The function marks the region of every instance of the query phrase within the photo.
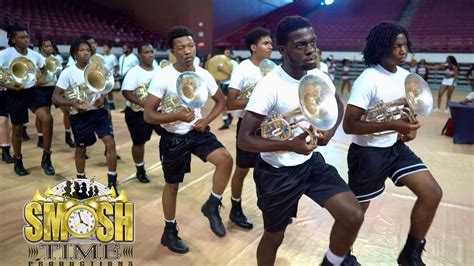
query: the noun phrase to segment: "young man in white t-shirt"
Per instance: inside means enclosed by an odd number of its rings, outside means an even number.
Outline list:
[[[28,122],[28,108],[42,121],[46,141],[43,147],[43,153],[41,165],[46,175],[55,175],[55,170],[51,162],[51,145],[53,121],[49,108],[51,104],[51,100],[44,96],[39,85],[45,84],[45,61],[43,57],[35,51],[28,48],[29,44],[29,39],[28,32],[22,27],[12,27],[8,34],[10,47],[0,52],[0,67],[8,67],[13,60],[19,57],[25,57],[31,60],[35,67],[40,70],[41,75],[38,79],[34,79],[28,84],[23,85],[20,90],[18,85],[7,85],[0,81],[0,87],[7,87],[7,109],[13,126],[12,137],[12,142],[14,153],[14,169],[15,173],[21,176],[27,175],[28,171],[23,166],[21,151],[23,124]]]
[[[45,60],[49,57],[53,57],[59,60],[59,65],[62,70],[62,63],[54,53],[55,46],[51,38],[46,38],[39,41],[39,50],[41,54]],[[48,74],[47,84],[41,86],[41,90],[44,98],[48,101],[48,106],[51,106],[52,102],[52,96],[57,80],[58,73],[54,74],[55,75]],[[59,107],[63,113],[63,122],[65,130],[65,143],[68,144],[71,148],[75,148],[75,144],[72,139],[71,134],[70,122],[68,109],[65,107]],[[36,127],[38,134],[38,140],[37,147],[43,147],[44,140],[41,119],[40,121],[37,117],[36,122]],[[59,57],[62,61],[62,58],[59,54]]]
[[[160,140],[160,156],[166,184],[163,191],[163,206],[165,221],[165,229],[160,242],[174,252],[185,253],[189,250],[185,243],[179,238],[175,218],[177,194],[179,185],[183,181],[185,173],[190,173],[191,153],[197,156],[204,162],[208,161],[216,167],[213,178],[212,192],[208,199],[201,209],[202,213],[209,219],[211,230],[219,237],[225,236],[226,232],[219,213],[222,196],[231,174],[233,161],[230,154],[209,130],[209,123],[221,113],[225,105],[225,97],[218,87],[213,77],[204,69],[192,63],[196,54],[196,48],[193,35],[188,28],[178,26],[171,29],[168,35],[168,44],[171,49],[171,53],[176,57],[176,63],[161,69],[152,81],[149,90],[149,96],[145,104],[144,118],[146,122],[153,124],[160,124],[165,129]],[[168,97],[177,95],[176,83],[179,76],[186,71],[195,72],[202,80],[215,103],[213,108],[206,118],[202,116],[200,108],[189,109],[174,113],[164,113],[156,111],[161,103],[165,101]]]
[[[135,66],[139,64],[139,60],[136,55],[132,53],[133,51],[133,47],[130,43],[126,43],[122,45],[123,53],[119,58],[118,65],[119,63],[119,72],[120,80],[118,80],[122,83],[125,76],[130,69]]]
[[[386,103],[405,96],[405,79],[409,72],[398,66],[404,63],[411,48],[411,44],[406,29],[394,22],[381,22],[372,29],[366,39],[366,45],[363,52],[365,63],[368,67],[354,82],[352,93],[348,101],[343,127],[346,133],[354,135],[348,152],[349,186],[355,194],[364,211],[368,209],[371,200],[381,195],[385,188],[384,182],[389,177],[396,186],[406,186],[418,197],[411,214],[411,225],[407,241],[398,259],[398,265],[424,265],[421,256],[425,243],[424,239],[431,224],[442,196],[442,190],[425,165],[404,143],[414,139],[420,123],[411,123],[405,118],[385,122],[365,121],[364,116],[367,111],[382,101]],[[392,134],[378,136],[373,133],[394,130]]]
[[[270,58],[272,51],[272,41],[271,34],[266,28],[256,28],[246,33],[245,42],[247,48],[251,54],[250,58],[241,62],[233,72],[226,101],[228,111],[245,109],[249,99],[237,99],[242,90],[250,84],[258,82],[262,77],[259,65],[262,60]],[[253,229],[253,224],[247,218],[243,212],[241,205],[241,198],[244,180],[248,173],[250,168],[253,168],[258,158],[259,153],[245,151],[240,149],[236,144],[236,168],[232,177],[231,186],[232,196],[231,200],[232,206],[229,217],[232,222],[245,229]],[[245,112],[240,112],[240,116],[237,125],[236,133],[238,134],[243,116]]]
[[[143,108],[145,101],[138,98],[134,92],[138,87],[143,86],[148,87],[153,77],[155,76],[159,69],[153,66],[154,58],[154,53],[153,46],[149,43],[141,43],[138,47],[138,52],[140,60],[140,64],[130,69],[126,75],[122,85],[122,93],[126,99],[125,120],[132,139],[133,145],[131,150],[133,159],[137,169],[136,174],[137,179],[142,183],[146,183],[150,182],[146,173],[144,162],[145,144],[151,137],[153,131],[160,135],[163,130],[160,125],[153,125],[145,122],[143,115]],[[134,110],[130,107],[133,105],[142,107],[141,110]]]
[[[53,102],[58,105],[70,107],[71,113],[70,119],[76,145],[75,155],[76,175],[77,178],[86,178],[85,171],[85,162],[86,146],[92,146],[96,141],[96,135],[102,140],[107,151],[108,181],[108,188],[114,188],[117,194],[117,175],[116,171],[117,165],[116,150],[112,126],[108,116],[107,110],[103,109],[104,101],[104,97],[97,94],[98,99],[90,106],[85,106],[76,102],[70,102],[63,96],[64,91],[75,85],[85,84],[84,75],[84,69],[89,62],[91,54],[91,47],[90,43],[83,39],[77,39],[72,44],[70,50],[71,55],[74,57],[76,64],[69,67],[62,71],[58,80],[53,96]]]
[[[314,201],[328,210],[334,218],[335,222],[331,231],[329,248],[321,265],[340,265],[343,261],[357,265],[354,257],[347,255],[363,220],[363,213],[354,195],[333,166],[327,164],[320,152],[315,152],[316,144],[307,143],[308,134],[298,129],[292,139],[281,141],[263,138],[256,134],[265,118],[272,114],[283,114],[299,108],[298,83],[305,74],[315,75],[325,81],[331,88],[338,104],[338,117],[336,125],[332,129],[318,133],[318,145],[326,145],[335,133],[343,114],[343,104],[333,84],[328,76],[316,68],[316,37],[310,22],[305,18],[298,16],[289,16],[280,21],[275,32],[279,50],[283,58],[283,63],[261,79],[255,88],[247,105],[238,138],[238,144],[241,149],[261,153],[255,166],[254,175],[258,200],[257,205],[262,210],[265,230],[257,249],[257,261],[259,265],[274,265],[277,251],[283,240],[285,231],[292,218],[296,217],[298,202],[302,195],[306,195]],[[306,128],[310,127],[309,123],[304,119],[299,125]],[[297,115],[294,119],[305,118]]]
[[[114,76],[118,73],[118,69],[119,70],[117,57],[111,52],[112,45],[108,43],[105,43],[102,47],[102,48],[104,55],[103,54],[104,61],[107,67],[114,75]],[[113,93],[112,91],[108,93],[107,97],[107,101],[110,108],[110,110],[115,110],[115,107]]]

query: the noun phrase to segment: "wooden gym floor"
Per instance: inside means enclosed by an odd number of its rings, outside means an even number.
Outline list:
[[[116,91],[115,96],[117,110],[112,113],[118,153],[122,158],[118,163],[119,180],[129,199],[135,203],[136,216],[135,221],[134,265],[256,265],[256,248],[263,231],[262,216],[256,205],[255,188],[251,172],[245,182],[243,196],[243,207],[245,212],[254,222],[254,230],[242,231],[228,221],[230,206],[230,183],[225,192],[223,203],[225,207],[221,212],[227,231],[226,237],[218,238],[211,231],[207,220],[199,210],[210,193],[213,168],[211,164],[201,162],[197,157],[193,157],[191,173],[186,176],[178,194],[177,217],[181,238],[189,245],[190,253],[183,255],[174,254],[160,244],[160,239],[164,225],[161,198],[164,181],[159,159],[158,144],[159,137],[154,135],[146,147],[145,165],[152,183],[140,184],[134,177],[135,167],[131,157],[131,141],[123,116],[119,111],[125,105],[122,96]],[[452,139],[439,134],[449,115],[441,112],[420,119],[423,125],[415,141],[409,143],[410,147],[421,157],[444,190],[444,196],[428,235],[424,259],[427,265],[474,265],[474,195],[473,191],[474,145],[453,144]],[[31,200],[36,188],[42,192],[47,188],[75,176],[73,152],[64,142],[64,134],[61,110],[53,108],[54,124],[53,150],[52,161],[57,173],[55,177],[46,176],[40,166],[41,150],[35,146],[37,138],[34,127],[34,116],[30,114],[30,125],[28,129],[31,139],[23,143],[24,164],[30,172],[29,176],[19,177],[13,171],[13,166],[0,162],[0,251],[1,265],[24,265],[28,260],[28,245],[22,235],[23,221],[22,210],[25,203]],[[372,202],[353,249],[359,261],[364,265],[396,265],[396,258],[405,241],[409,226],[409,215],[415,200],[414,196],[407,188],[397,188],[390,182],[386,182],[387,188],[383,195]],[[298,218],[288,227],[284,241],[277,255],[276,265],[319,265],[327,249],[329,234],[333,221],[329,213],[304,196],[299,203]],[[347,167],[346,158],[350,138],[339,129],[337,134],[327,147],[318,148],[328,162],[336,166],[343,178],[347,181]],[[86,167],[87,176],[107,185],[104,145],[100,141],[88,150],[89,157]],[[222,122],[220,117],[210,125],[213,131],[234,157],[235,154],[235,121],[230,130],[217,131]],[[466,92],[456,92],[452,100],[459,101],[465,97]],[[208,103],[203,113],[210,111]]]

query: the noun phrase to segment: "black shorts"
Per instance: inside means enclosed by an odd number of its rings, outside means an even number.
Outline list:
[[[191,164],[191,154],[198,156],[202,161],[206,162],[207,156],[215,150],[224,147],[217,139],[213,133],[209,132],[209,128],[208,131],[203,132],[191,131],[183,135],[170,133],[165,130],[161,136],[160,143],[160,157],[164,174],[165,180],[168,183],[179,183],[183,182],[185,173],[189,173]]]
[[[369,147],[365,147],[352,143],[349,148],[347,160],[348,162],[348,173],[349,185],[359,202],[366,202],[371,200],[382,194],[385,188],[384,184],[387,178],[390,178],[396,186],[404,186],[400,181],[404,176],[417,172],[429,170],[419,157],[414,154],[405,144],[398,142],[392,146],[387,148]]]
[[[229,88],[229,84],[227,84],[221,83],[220,86],[220,88],[224,95],[227,96]]]
[[[53,86],[47,86],[43,87],[34,87],[30,89],[30,94],[29,96],[31,100],[30,99],[29,109],[34,113],[38,108],[43,107],[50,107],[52,104],[52,97],[55,87]]]
[[[8,117],[7,104],[7,92],[3,90],[0,89],[0,116],[7,117]]]
[[[149,124],[144,121],[143,115],[143,111],[135,112],[129,107],[127,106],[125,110],[125,120],[132,139],[133,145],[142,145],[146,143],[151,137],[153,130],[159,135],[163,134],[164,129],[159,125],[155,125]]]
[[[77,147],[85,147],[93,145],[96,141],[96,135],[100,138],[109,135],[113,136],[113,130],[112,125],[108,117],[107,110],[103,109],[99,109],[95,110],[91,110],[83,113],[74,114],[76,115],[70,115],[71,127]]]
[[[255,165],[259,157],[259,153],[252,152],[241,150],[238,146],[238,141],[236,141],[236,165],[241,168],[254,168]],[[237,125],[237,134],[236,139],[238,136],[238,134],[242,120],[242,118],[239,118]]]
[[[254,175],[258,200],[257,204],[263,214],[264,226],[265,230],[271,232],[277,232],[286,228],[292,217],[296,217],[299,198],[304,194],[323,207],[326,201],[335,195],[343,192],[350,191],[350,189],[338,173],[335,167],[326,163],[321,153],[315,152],[311,158],[302,164],[296,166],[276,168],[265,162],[263,159],[259,158],[255,166]]]
[[[47,87],[33,87],[28,89],[24,89],[17,91],[11,90],[7,90],[7,111],[11,117],[11,121],[13,125],[21,125],[28,122],[28,108],[34,113],[38,108],[48,106],[46,107],[50,107],[52,103],[52,93],[54,89],[42,89]]]

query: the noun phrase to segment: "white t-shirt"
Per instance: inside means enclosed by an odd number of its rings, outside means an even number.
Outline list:
[[[230,81],[229,88],[238,89],[236,90],[242,91],[247,84],[255,83],[262,79],[260,68],[253,63],[249,58],[241,62],[241,64],[237,65],[235,69],[233,70],[232,75]],[[243,117],[245,112],[240,112],[239,117]]]
[[[150,83],[151,81],[158,71],[159,68],[154,68],[154,69],[150,71],[143,69],[139,64],[128,71],[124,79],[121,90],[124,91],[133,91],[140,85],[144,83]],[[127,100],[126,105],[130,107],[131,103]]]
[[[113,72],[114,68],[114,67],[118,65],[118,61],[116,56],[113,54],[111,53],[107,55],[102,55],[103,59],[104,57],[105,64],[109,70]]]
[[[71,55],[68,57],[68,61],[67,65],[68,67],[74,65],[76,64],[74,63],[76,63],[74,59]]]
[[[61,73],[56,84],[56,87],[61,88],[59,89],[65,90],[76,84],[81,84],[85,83],[84,74],[84,70],[80,69],[75,64],[71,66],[64,69]],[[89,106],[87,110],[93,110],[97,109],[97,108],[93,106]],[[75,110],[75,108],[71,107],[71,109]]]
[[[154,78],[153,78],[148,90],[149,94],[153,95],[161,99],[161,102],[167,96],[178,96],[177,92],[176,83],[178,78],[181,73],[175,69],[173,65],[170,65],[158,71]],[[200,108],[195,108],[194,111],[195,115],[195,119],[189,123],[178,121],[171,123],[160,125],[169,132],[183,135],[191,131],[195,122],[202,117]],[[214,79],[207,70],[197,66],[195,66],[195,73],[202,78],[207,87],[209,96],[214,96],[218,89],[218,87]]]
[[[328,65],[324,62],[320,62],[320,69],[323,73],[328,74]]]
[[[348,104],[367,110],[373,107],[382,100],[385,103],[392,101],[405,96],[405,87],[404,83],[409,71],[397,66],[397,71],[394,73],[388,71],[378,64],[377,66],[366,69],[355,81],[352,88],[352,93],[348,101]],[[371,134],[365,135],[354,135],[351,141],[361,146],[378,147],[391,147],[397,140],[397,133],[395,132],[392,134],[381,136],[375,136]]]
[[[222,82],[224,84],[230,84],[232,75],[235,70],[239,64],[238,63],[238,62],[232,59],[231,60],[232,68],[231,77],[229,79]]]
[[[127,56],[124,54],[121,55],[119,59],[119,64],[120,70],[119,72],[121,76],[125,76],[128,71],[133,67],[139,64],[139,60],[135,54],[132,53]]]
[[[59,54],[57,54],[53,56],[55,57],[55,58],[59,60],[60,64],[62,65],[64,61],[63,57]]]
[[[45,65],[45,61],[43,56],[39,53],[35,51],[28,48],[27,49],[27,54],[26,56],[21,54],[13,47],[9,47],[0,52],[0,67],[9,67],[10,63],[15,59],[19,57],[25,57],[32,61],[32,63],[37,67],[35,68],[42,69]],[[34,86],[36,82],[36,79],[34,79],[34,83],[32,80],[31,84],[27,84],[25,88],[23,89],[28,89]]]
[[[250,111],[262,115],[283,114],[294,110],[300,106],[299,101],[298,89],[299,81],[291,77],[283,70],[281,66],[278,66],[259,81],[252,94],[249,102],[246,107],[246,111]],[[299,165],[311,158],[312,154],[304,155],[292,152],[279,153],[267,152],[260,152],[261,158],[272,166],[277,168],[285,166],[292,166]],[[306,72],[310,74],[317,76],[327,82],[335,95],[336,89],[328,75],[316,68]],[[310,125],[306,120],[297,124],[309,129]],[[299,128],[294,130],[294,137],[304,132]],[[294,119],[303,118],[299,116]]]

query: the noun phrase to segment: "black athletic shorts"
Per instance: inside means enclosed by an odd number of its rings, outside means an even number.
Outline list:
[[[319,152],[315,152],[310,159],[300,165],[276,168],[266,163],[260,156],[254,170],[254,178],[256,185],[256,190],[258,199],[257,204],[263,214],[264,226],[265,230],[271,232],[277,232],[286,228],[292,217],[296,217],[297,212],[298,202],[302,195],[306,195],[322,207],[324,207],[325,202],[335,195],[343,192],[350,191],[350,189],[338,173],[335,167],[326,163],[323,157]]]
[[[398,142],[392,146],[387,148],[369,147],[365,147],[352,143],[349,148],[347,160],[349,169],[348,172],[349,185],[359,202],[366,202],[371,200],[382,194],[385,188],[384,184],[387,178],[390,178],[396,186],[404,186],[400,181],[404,176],[417,172],[429,170],[419,157],[414,154],[404,143]]]
[[[30,89],[30,99],[29,109],[34,113],[38,108],[43,107],[50,107],[52,104],[52,97],[55,87],[56,86],[47,86],[41,87],[37,86],[39,87],[34,87]]]
[[[0,116],[6,117],[10,116],[8,115],[7,106],[7,93],[4,89],[3,91],[0,87]]]
[[[206,132],[199,132],[193,130],[183,135],[171,133],[164,130],[160,140],[160,157],[165,180],[168,183],[179,183],[183,182],[185,173],[189,173],[191,164],[191,154],[198,156],[201,160],[205,162],[208,155],[218,148],[224,147],[217,139],[213,133],[209,132],[209,128]]]
[[[103,109],[97,109],[95,110],[91,110],[73,115],[70,116],[71,126],[76,144],[79,147],[85,147],[93,145],[96,141],[96,135],[100,138],[109,135],[113,136],[113,130],[112,125],[108,117],[107,110]]]
[[[127,106],[125,110],[125,120],[132,139],[133,145],[142,145],[146,143],[151,137],[153,130],[159,135],[163,134],[164,129],[159,125],[155,125],[146,123],[143,116],[143,111],[135,112],[129,107]]]
[[[238,146],[238,141],[236,141],[236,165],[241,168],[254,168],[255,165],[259,157],[259,153],[252,152],[241,150]],[[236,138],[238,137],[238,134],[242,120],[242,118],[239,118],[237,125]]]

